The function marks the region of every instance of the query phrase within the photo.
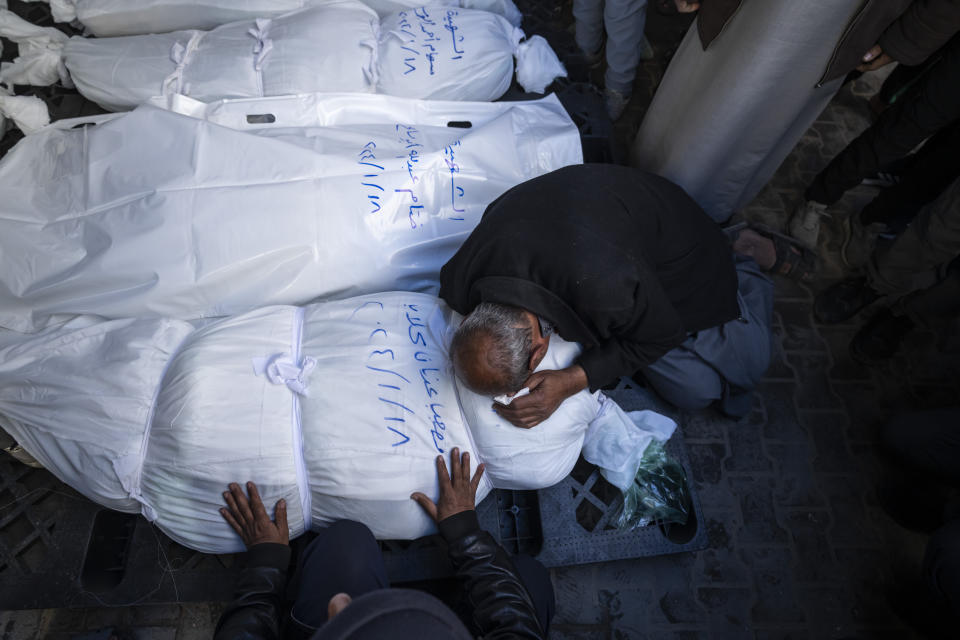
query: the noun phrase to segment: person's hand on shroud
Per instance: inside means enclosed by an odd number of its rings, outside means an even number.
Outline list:
[[[881,46],[878,44],[870,48],[862,57],[862,63],[855,68],[859,71],[866,72],[878,69],[894,61],[888,54],[884,53]]]
[[[545,370],[533,373],[526,381],[524,386],[529,389],[529,394],[516,398],[508,405],[494,403],[493,408],[500,416],[515,426],[522,428],[532,428],[549,418],[564,400],[588,386],[586,372],[578,365],[573,365],[563,370]]]
[[[437,456],[436,463],[439,485],[439,497],[436,504],[422,492],[415,492],[411,496],[427,513],[437,523],[458,513],[475,509],[475,498],[479,483],[484,471],[484,465],[480,463],[471,479],[470,472],[470,452],[464,452],[461,457],[459,449],[455,447],[451,452],[451,471],[449,475],[442,455]]]
[[[221,508],[220,513],[241,538],[248,549],[257,544],[268,543],[289,544],[289,534],[285,499],[280,499],[275,506],[275,523],[270,517],[265,508],[255,483],[247,482],[248,499],[239,485],[235,483],[229,484],[229,490],[222,494],[229,508]]]

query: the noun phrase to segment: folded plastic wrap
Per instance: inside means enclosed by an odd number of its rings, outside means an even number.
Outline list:
[[[554,96],[531,102],[494,103],[432,102],[356,94],[313,94],[292,97],[203,103],[176,97],[170,109],[144,106],[132,112],[57,123],[21,140],[0,162],[0,327],[30,332],[77,314],[123,317],[165,316],[182,319],[232,315],[269,304],[294,304],[393,289],[436,291],[439,270],[478,222],[487,204],[517,183],[582,160],[578,131]]]

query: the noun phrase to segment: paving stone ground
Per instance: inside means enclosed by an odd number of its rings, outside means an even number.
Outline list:
[[[821,326],[811,315],[812,296],[844,273],[837,259],[840,217],[861,207],[876,192],[860,186],[840,201],[821,248],[824,258],[823,279],[809,287],[778,279],[775,306],[775,359],[757,392],[754,411],[738,423],[708,411],[682,413],[681,430],[689,449],[710,542],[709,549],[696,553],[556,569],[552,573],[559,606],[550,638],[558,640],[671,638],[757,639],[914,638],[892,614],[884,592],[899,580],[916,573],[925,540],[896,526],[878,506],[876,485],[886,472],[876,451],[877,427],[897,409],[956,403],[960,389],[960,342],[956,331],[938,336],[917,333],[903,353],[883,368],[866,368],[851,360],[846,347],[865,315],[836,326]],[[78,632],[116,625],[133,629],[136,638],[176,640],[211,636],[221,604],[150,605],[120,609],[55,610],[0,613],[0,639],[67,638]],[[825,163],[869,123],[865,99],[879,87],[877,77],[865,77],[844,88],[807,133],[762,194],[738,216],[780,227],[807,183]],[[689,18],[662,18],[652,11],[648,31],[658,58],[643,65],[631,105],[615,129],[621,153],[632,137],[665,65]],[[520,4],[528,18],[528,31],[543,32],[564,56],[571,51],[569,6],[531,0]]]

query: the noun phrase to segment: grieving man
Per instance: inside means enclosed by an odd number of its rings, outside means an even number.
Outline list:
[[[660,177],[614,164],[569,166],[518,185],[490,204],[478,226],[441,272],[440,297],[466,318],[454,336],[451,351],[457,375],[473,390],[490,395],[513,394],[526,387],[530,392],[494,409],[516,426],[531,428],[550,416],[564,399],[586,388],[593,391],[639,372],[667,401],[684,408],[701,408],[716,402],[728,415],[741,416],[750,410],[750,391],[769,363],[772,284],[752,260],[734,254],[727,236],[681,188]],[[575,364],[565,369],[534,372],[545,354],[553,330],[566,340],[580,343],[584,350]]]

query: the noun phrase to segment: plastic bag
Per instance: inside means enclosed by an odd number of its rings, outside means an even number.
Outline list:
[[[690,500],[685,471],[681,465],[666,454],[662,443],[653,440],[645,451],[638,471],[630,488],[625,491],[623,505],[617,516],[617,528],[631,530],[643,527],[655,522],[685,525],[689,515]]]

